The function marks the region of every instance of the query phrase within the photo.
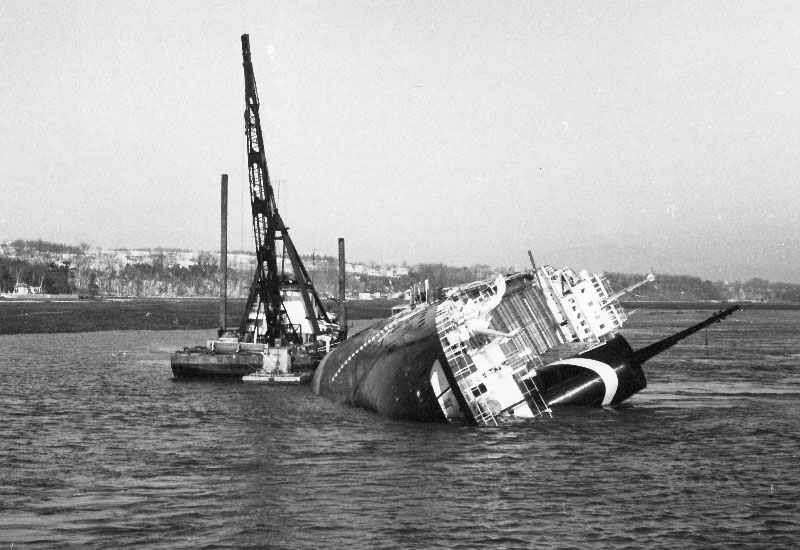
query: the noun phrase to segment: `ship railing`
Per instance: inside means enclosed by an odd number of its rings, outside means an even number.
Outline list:
[[[437,326],[442,347],[454,378],[476,422],[488,425],[497,425],[496,415],[479,395],[474,395],[470,388],[475,382],[469,378],[479,370],[471,357],[482,346],[477,346],[469,331],[464,331],[458,320],[458,307],[454,304],[443,304],[437,313]],[[535,418],[551,412],[532,379],[536,372],[536,364],[542,365],[541,359],[532,344],[531,335],[524,330],[516,330],[513,335],[500,345],[504,356],[503,367],[510,369],[511,376]]]
[[[539,365],[543,365],[540,357],[530,348],[526,346],[520,349],[516,341],[513,340],[509,343],[514,345],[517,349],[515,353],[511,354],[507,354],[507,359],[506,364],[511,370],[512,377],[516,383],[528,403],[533,405],[536,409],[534,417],[538,417],[547,414],[551,415],[551,411],[544,400],[533,379],[536,373],[536,360]]]
[[[453,375],[476,421],[488,425],[497,425],[497,417],[481,398],[472,394],[468,378],[477,371],[470,352],[473,351],[468,344],[469,340],[459,339],[448,340],[446,335],[458,330],[458,324],[453,318],[452,312],[442,312],[439,321],[442,332],[441,339],[446,358],[453,371]],[[542,362],[529,346],[520,346],[515,337],[506,342],[508,347],[503,351],[505,367],[511,370],[511,376],[528,404],[534,417],[551,413],[534,382],[524,382],[535,372],[534,357]]]
[[[469,390],[467,378],[478,370],[468,352],[468,339],[458,338],[448,339],[448,335],[457,334],[459,330],[458,325],[454,318],[455,305],[451,302],[438,308],[436,325],[441,328],[439,335],[441,344],[459,390],[467,404],[476,422],[486,425],[492,424],[497,425],[497,421],[488,407],[484,407],[476,397]]]

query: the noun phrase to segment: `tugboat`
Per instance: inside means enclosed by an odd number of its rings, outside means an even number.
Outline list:
[[[287,228],[278,211],[268,172],[259,114],[259,103],[250,51],[249,35],[241,36],[245,86],[245,124],[249,170],[249,181],[257,265],[244,313],[238,328],[231,331],[225,328],[225,313],[221,314],[221,326],[218,339],[208,341],[206,347],[185,348],[171,354],[171,366],[175,378],[237,378],[248,377],[247,381],[278,383],[297,383],[308,380],[320,359],[339,339],[339,327],[328,314],[292,241]],[[227,176],[223,176],[223,211],[221,255],[227,250],[226,226]],[[226,292],[223,283],[222,302]]]
[[[392,419],[436,422],[457,421],[480,425],[497,425],[503,418],[551,416],[556,405],[602,406],[619,404],[647,386],[642,364],[691,334],[735,312],[739,306],[729,308],[700,323],[635,352],[623,337],[614,333],[626,319],[617,299],[629,290],[653,280],[652,276],[614,295],[601,275],[543,266],[538,268],[532,270],[498,277],[493,281],[481,281],[446,290],[434,299],[426,295],[423,303],[413,305],[351,337],[322,360],[313,379],[313,392],[345,404],[365,408]],[[556,351],[558,356],[547,360]]]

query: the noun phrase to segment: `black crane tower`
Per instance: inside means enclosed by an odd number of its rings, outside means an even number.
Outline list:
[[[245,87],[245,129],[247,140],[247,157],[249,169],[249,182],[257,265],[245,310],[239,329],[242,340],[273,345],[284,343],[302,344],[309,341],[315,341],[317,336],[322,333],[320,322],[330,323],[330,320],[278,211],[268,173],[259,113],[259,103],[250,50],[249,35],[245,34],[241,36]],[[313,334],[303,334],[298,319],[290,319],[285,303],[286,298],[301,299]]]

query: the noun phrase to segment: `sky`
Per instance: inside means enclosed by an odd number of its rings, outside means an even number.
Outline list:
[[[0,240],[37,239],[96,247],[219,249],[219,180],[224,172],[230,177],[229,249],[253,250],[244,141],[244,91],[240,35],[249,33],[270,176],[278,194],[279,209],[301,254],[337,254],[337,238],[345,238],[348,260],[528,267],[528,249],[539,263],[600,271],[684,274],[715,280],[766,279],[800,284],[800,4],[793,2],[548,2],[340,1],[125,2],[79,1],[36,2],[0,1]]]

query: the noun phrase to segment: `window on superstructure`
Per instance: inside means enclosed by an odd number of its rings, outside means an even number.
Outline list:
[[[479,385],[475,387],[471,390],[474,396],[474,397],[478,397],[483,394],[486,393],[487,389],[485,385],[481,382]]]

